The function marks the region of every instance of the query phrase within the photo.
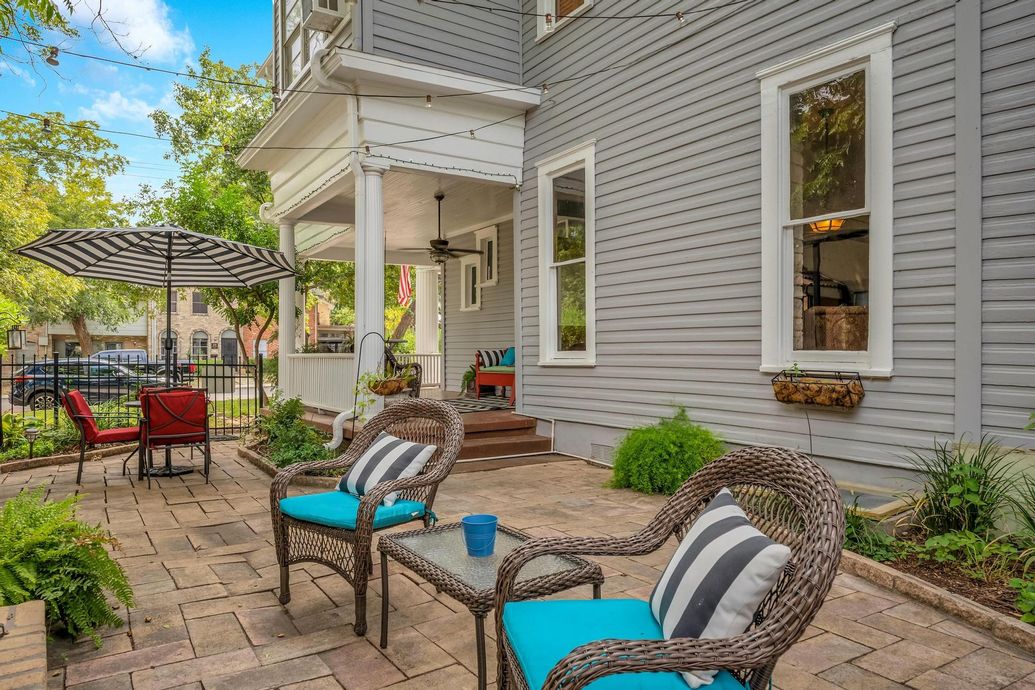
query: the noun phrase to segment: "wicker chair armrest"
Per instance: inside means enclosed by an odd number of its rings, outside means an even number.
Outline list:
[[[542,690],[578,690],[605,676],[638,672],[677,672],[719,670],[746,671],[764,666],[784,651],[762,627],[733,637],[718,639],[677,638],[666,640],[619,640],[611,639],[595,641],[576,648],[554,666],[543,685]]]
[[[332,459],[293,464],[277,472],[271,482],[270,491],[271,506],[273,510],[279,510],[279,500],[286,497],[289,485],[295,477],[313,471],[340,470],[346,471],[358,458],[361,454],[360,449],[350,447],[345,453]]]

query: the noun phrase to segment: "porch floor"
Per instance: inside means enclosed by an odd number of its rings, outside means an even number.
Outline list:
[[[475,688],[474,623],[465,608],[412,573],[391,563],[391,634],[387,650],[378,649],[380,578],[371,580],[369,634],[357,638],[352,631],[353,590],[338,576],[319,564],[292,567],[293,599],[286,607],[279,604],[275,592],[278,583],[269,512],[269,478],[237,456],[235,443],[216,443],[210,485],[198,474],[155,480],[153,490],[120,475],[120,458],[86,463],[79,516],[110,529],[123,545],[118,557],[135,587],[136,607],[117,611],[129,625],[102,632],[105,644],[97,650],[89,640],[74,644],[59,639],[50,643],[50,688],[124,690],[148,688],[341,690],[347,689],[462,690]],[[774,685],[781,690],[851,688],[1035,688],[1035,659],[943,613],[855,577],[841,573],[813,625],[777,665]],[[665,500],[605,487],[610,472],[575,460],[452,476],[442,484],[435,507],[443,522],[490,508],[506,523],[537,536],[623,536],[643,527]],[[660,552],[644,557],[599,558],[605,572],[604,596],[646,598],[676,545],[672,540]],[[75,464],[0,474],[0,503],[27,487],[47,485],[51,499],[75,493]],[[488,639],[490,675],[495,673],[495,640]],[[570,592],[571,597],[590,597],[587,589]]]

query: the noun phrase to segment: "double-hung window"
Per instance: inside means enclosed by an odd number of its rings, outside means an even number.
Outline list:
[[[541,39],[583,12],[593,6],[593,0],[537,0],[537,40]]]
[[[760,72],[762,104],[762,371],[779,371],[796,363],[802,368],[850,370],[873,376],[892,375],[892,34],[894,24],[879,27]]]
[[[594,144],[590,143],[538,163],[540,314],[540,365],[591,365],[595,363],[594,172]]]

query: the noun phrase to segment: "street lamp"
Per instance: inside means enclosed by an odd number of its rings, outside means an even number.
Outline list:
[[[29,459],[33,459],[33,452],[34,444],[40,433],[40,429],[34,425],[25,426],[23,433],[29,444]]]
[[[7,348],[10,350],[21,350],[25,348],[26,340],[26,331],[17,326],[13,326],[7,330]]]

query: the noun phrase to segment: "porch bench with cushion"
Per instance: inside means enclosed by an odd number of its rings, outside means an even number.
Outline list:
[[[501,386],[510,388],[509,403],[513,406],[515,402],[515,367],[516,353],[514,347],[500,349],[480,350],[476,351],[475,374],[475,397],[480,399],[481,386]]]

